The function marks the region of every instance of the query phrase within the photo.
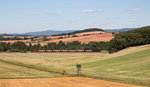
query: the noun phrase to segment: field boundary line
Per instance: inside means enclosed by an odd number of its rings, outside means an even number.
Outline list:
[[[0,59],[0,63],[1,62],[13,65],[24,67],[38,70],[48,72],[57,73],[65,76],[72,77],[84,77],[96,79],[104,80],[109,81],[122,83],[131,84],[145,86],[149,86],[150,84],[150,83],[143,83],[142,81],[138,81],[130,80],[129,81],[121,79],[113,78],[104,77],[98,76],[94,76],[83,74],[78,75],[78,74],[69,73],[65,71],[66,72],[59,70],[57,70],[49,68],[37,66],[29,64],[21,63],[22,62],[11,61]]]

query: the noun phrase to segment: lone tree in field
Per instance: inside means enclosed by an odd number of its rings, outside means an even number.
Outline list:
[[[76,63],[78,64],[76,64],[77,70],[77,74],[78,76],[81,75],[81,64]]]

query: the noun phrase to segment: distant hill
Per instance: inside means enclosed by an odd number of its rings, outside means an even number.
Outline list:
[[[103,29],[95,28],[87,28],[89,29],[79,30],[72,32],[68,33],[56,34],[52,36],[66,35],[71,35],[79,33],[87,32],[98,31],[105,31]]]
[[[123,31],[127,31],[137,29],[135,28],[124,28],[120,29],[104,29],[105,31],[118,32]]]
[[[136,29],[134,28],[130,28],[116,29],[107,29],[93,28],[88,28],[90,29],[78,30],[72,30],[60,31],[48,30],[44,31],[34,32],[20,33],[13,33],[8,35],[22,35],[20,36],[25,35],[39,36],[44,36],[42,35],[47,36],[49,36],[54,35],[52,36],[61,35],[68,35],[80,33],[85,32],[98,31],[108,31],[115,32],[119,31],[117,32],[122,31],[126,31]]]
[[[0,36],[11,36],[11,35],[4,33],[2,34],[1,32]]]
[[[76,30],[71,30],[61,31],[47,30],[48,31],[43,31],[35,32],[21,33],[14,33],[10,35],[26,35],[39,36],[48,36],[56,34],[68,33],[73,32]]]

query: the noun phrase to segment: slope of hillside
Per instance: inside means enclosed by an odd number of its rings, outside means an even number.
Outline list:
[[[57,36],[66,35],[71,35],[80,33],[89,32],[100,31],[102,31],[100,32],[105,31],[99,28],[87,28],[89,29],[78,30],[73,32],[67,33],[57,34],[53,36]]]
[[[57,42],[61,41],[66,42],[78,41],[82,43],[87,43],[91,41],[109,41],[115,37],[111,34],[101,34],[99,35],[94,35],[84,36],[76,37],[68,38],[53,40],[47,42]]]
[[[150,73],[149,75],[150,69],[150,57],[149,52],[150,54],[150,48],[148,49],[147,49],[139,51],[129,53],[125,55],[119,56],[98,61],[86,63],[83,63],[82,65],[85,70],[85,72],[84,71],[82,72],[87,73],[89,75],[93,75],[98,76],[109,79],[116,80],[121,81],[119,82],[124,82],[128,83],[137,84],[141,85],[150,86]],[[120,53],[118,51],[118,53],[116,55]]]
[[[84,36],[88,35],[92,35],[99,34],[103,34],[107,32],[101,31],[90,31],[92,32],[88,32],[78,33],[74,35],[81,36],[86,35]]]
[[[30,40],[9,40],[5,41],[0,41],[0,42],[13,43],[18,42],[18,41],[26,43],[27,42],[32,41]]]
[[[143,45],[145,46],[131,47],[123,50],[113,54],[103,53],[0,53],[0,71],[1,69],[0,77],[3,78],[23,78],[52,77],[57,77],[61,76],[61,75],[54,73],[48,73],[47,70],[49,69],[53,69],[62,71],[64,70],[67,72],[72,73],[76,73],[76,63],[81,63],[82,65],[82,74],[87,75],[94,78],[98,78],[107,80],[112,81],[130,84],[134,84],[138,85],[149,86],[150,84],[150,73],[149,75],[150,69],[150,54],[149,56],[150,50],[150,45]],[[24,67],[24,64],[29,66],[36,66],[36,68],[32,67]],[[9,64],[3,61],[1,60],[9,61]],[[19,62],[20,64],[18,65],[15,63]]]
[[[135,28],[123,28],[121,29],[103,29],[106,31],[116,32],[127,31],[137,29]]]

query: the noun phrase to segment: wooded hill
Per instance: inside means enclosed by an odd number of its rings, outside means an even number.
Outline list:
[[[1,42],[0,45],[0,51],[20,51],[37,50],[87,50],[100,51],[105,50],[109,52],[110,53],[116,52],[123,49],[128,47],[137,46],[141,45],[150,44],[150,26],[148,26],[146,27],[138,28],[134,30],[132,30],[125,32],[121,32],[117,34],[115,34],[115,38],[108,42],[101,42],[103,41],[97,42],[90,42],[86,44],[84,43],[82,43],[78,41],[76,41],[65,43],[61,41],[57,43],[53,42],[51,42],[46,45],[42,46],[39,44],[34,45],[33,44],[33,47],[31,43],[28,47],[25,43],[21,42],[16,42],[12,44],[8,43],[5,43]],[[91,31],[90,28],[89,30],[85,30],[87,31]],[[80,32],[84,32],[82,31],[77,31]],[[95,30],[97,30],[96,28]],[[74,33],[76,33],[75,31]]]
[[[79,33],[87,32],[96,31],[105,31],[103,29],[95,28],[90,28],[88,29],[80,30],[69,33],[66,33],[51,35],[54,36],[67,35],[71,35]]]
[[[122,32],[116,35],[114,39],[109,42],[109,45],[108,50],[110,53],[115,52],[128,47],[137,46],[141,45],[150,44],[150,26],[145,26],[147,27],[136,28],[138,29],[128,31],[126,32]]]

